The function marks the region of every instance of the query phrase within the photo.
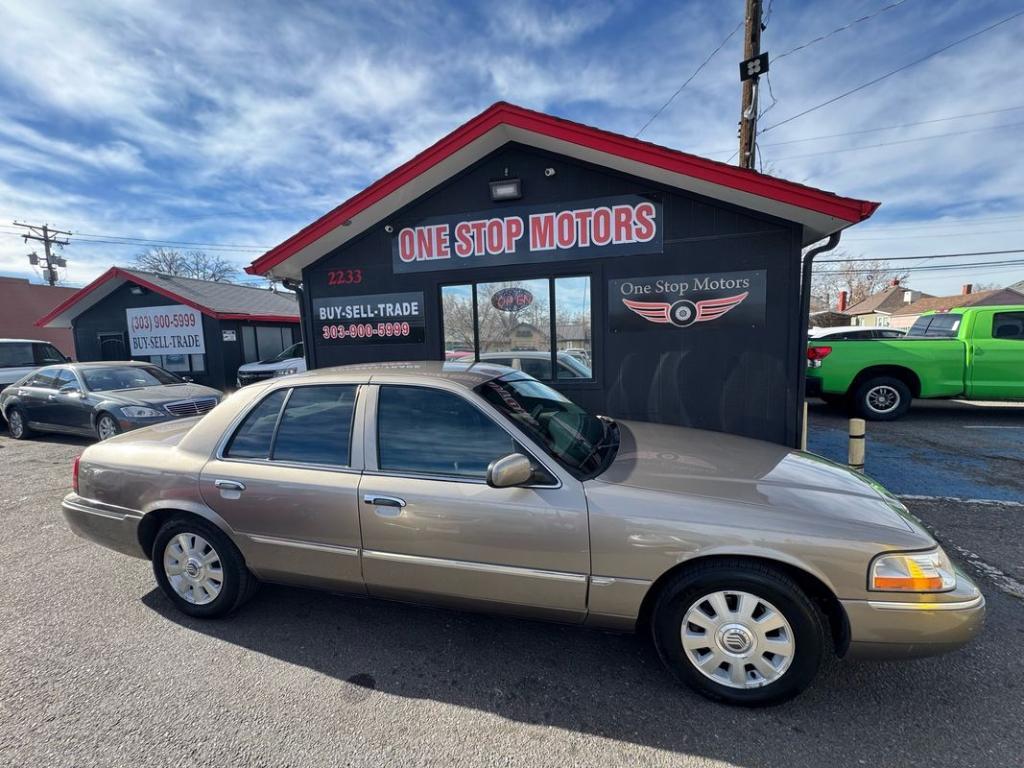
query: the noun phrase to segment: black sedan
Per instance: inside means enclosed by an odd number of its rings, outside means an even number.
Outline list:
[[[174,374],[152,364],[129,361],[123,362],[74,363],[41,368],[0,391],[0,410],[7,422],[11,436],[18,440],[29,437],[35,432],[58,432],[97,437],[104,440],[121,432],[176,418],[200,415],[212,409],[223,397],[220,391],[183,380]]]

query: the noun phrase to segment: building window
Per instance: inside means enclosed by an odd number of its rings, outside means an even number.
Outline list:
[[[510,366],[543,380],[593,378],[591,295],[591,279],[585,275],[561,278],[510,281],[444,286],[441,290],[445,360],[472,359]]]
[[[206,373],[205,354],[176,354],[174,355],[152,355],[148,357],[148,361],[168,371],[187,374],[192,373]]]

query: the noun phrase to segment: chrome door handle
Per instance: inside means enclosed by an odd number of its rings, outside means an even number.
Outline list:
[[[396,497],[382,496],[371,494],[367,494],[363,497],[365,503],[377,506],[384,506],[402,508],[406,506],[405,500]]]
[[[233,480],[219,479],[214,481],[215,487],[222,490],[234,491],[238,491],[240,492],[245,490],[245,485],[241,482]]]
[[[51,394],[47,396],[47,400],[52,402],[58,400],[57,395]]]

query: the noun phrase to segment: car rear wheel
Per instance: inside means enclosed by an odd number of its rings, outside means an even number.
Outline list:
[[[240,606],[251,595],[256,580],[248,570],[240,553],[234,545],[222,532],[212,525],[193,518],[177,518],[165,523],[157,533],[152,550],[152,564],[156,579],[162,590],[178,609],[191,616],[202,618],[214,618],[226,615]]]
[[[120,433],[121,429],[117,422],[111,415],[104,413],[97,419],[96,428],[98,438],[102,441],[106,440]]]
[[[853,401],[857,414],[868,420],[880,421],[897,419],[905,415],[911,406],[912,394],[907,384],[900,379],[888,376],[882,376],[866,380],[859,385],[854,395]]]
[[[831,645],[826,620],[817,607],[790,577],[765,565],[738,560],[701,564],[678,575],[659,595],[653,614],[653,635],[661,659],[679,680],[710,699],[741,706],[762,706],[780,703],[800,693],[813,681]]]
[[[9,410],[6,416],[8,424],[9,433],[12,438],[20,440],[28,438],[32,436],[33,432],[28,425],[28,420],[23,410],[19,407],[15,406]]]

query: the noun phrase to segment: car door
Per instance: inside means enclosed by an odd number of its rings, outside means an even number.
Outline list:
[[[58,428],[76,432],[91,431],[92,407],[83,400],[82,386],[73,370],[69,368],[61,368],[56,371],[54,382],[55,391],[47,395],[48,404],[46,408],[48,423]]]
[[[17,389],[19,404],[25,412],[30,425],[49,428],[51,417],[50,409],[52,405],[51,396],[56,396],[56,387],[55,382],[57,370],[52,368],[48,368],[37,371]]]
[[[1024,316],[1024,311],[980,312],[975,319],[972,338],[969,343],[971,364],[969,396],[979,398],[989,397],[999,399],[1024,399]]]
[[[306,385],[274,389],[252,405],[201,472],[200,487],[203,499],[233,529],[250,567],[264,580],[359,592],[363,591],[359,557],[360,540],[357,495],[359,475],[362,464],[362,442],[353,439],[360,416],[358,383]]]
[[[366,467],[360,486],[364,577],[369,594],[578,621],[585,615],[589,559],[589,539],[586,501],[581,483],[549,460],[538,461],[539,451],[525,448],[522,440],[497,422],[489,405],[464,388],[383,383],[369,386],[364,438]],[[527,452],[544,477],[527,487],[493,488],[485,482],[488,463],[514,452]]]

